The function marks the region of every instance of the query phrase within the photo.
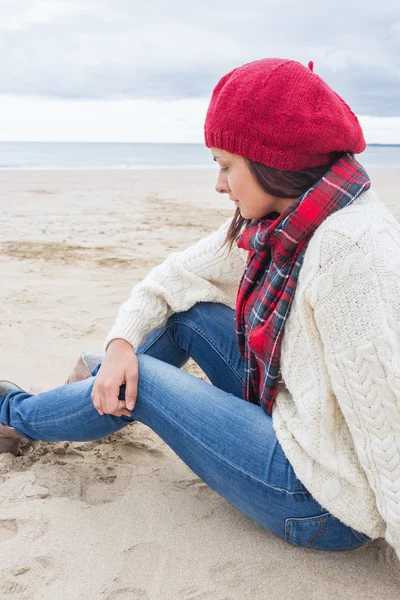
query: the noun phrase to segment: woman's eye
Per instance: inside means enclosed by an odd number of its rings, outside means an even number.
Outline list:
[[[228,170],[228,167],[221,167],[221,171],[224,172]]]

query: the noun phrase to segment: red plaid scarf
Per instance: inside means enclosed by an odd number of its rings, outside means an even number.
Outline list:
[[[267,414],[271,415],[279,381],[281,344],[285,323],[288,317],[295,292],[298,278],[308,243],[317,228],[329,215],[350,204],[364,191],[370,188],[370,179],[365,170],[349,153],[336,162],[318,182],[289,206],[282,214],[272,213],[250,224],[241,234],[237,242],[238,246],[249,251],[247,265],[239,285],[236,307],[236,333],[240,352],[245,365],[244,399],[253,403],[261,405]]]

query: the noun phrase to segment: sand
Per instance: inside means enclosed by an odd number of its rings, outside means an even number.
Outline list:
[[[335,600],[396,599],[400,593],[400,566],[390,546],[381,538],[365,547],[347,552],[326,552],[296,547],[263,529],[202,482],[152,430],[137,422],[111,437],[91,443],[35,443],[24,446],[22,456],[0,455],[0,599],[53,600],[191,600],[326,599],[335,593]],[[1,378],[9,379],[26,388],[43,384],[54,387],[63,383],[82,350],[102,351],[103,341],[131,287],[172,251],[179,251],[215,230],[235,210],[229,199],[214,192],[215,170],[156,171],[58,172],[1,172],[0,179],[1,240],[0,245],[1,284],[0,288]],[[369,170],[374,187],[396,216],[400,217],[397,183],[398,171]],[[184,368],[195,376],[206,377],[192,360]]]

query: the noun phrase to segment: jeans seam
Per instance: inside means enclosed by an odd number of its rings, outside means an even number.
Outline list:
[[[145,346],[139,353],[139,354],[143,354],[157,342],[160,337],[165,333],[168,326],[166,324],[163,329],[157,336],[157,337],[150,342],[147,347]]]
[[[317,532],[308,540],[308,542],[314,549],[314,545],[317,539],[325,532],[326,528],[326,518],[320,516],[319,521],[319,528]]]
[[[153,408],[176,425],[188,435],[216,456],[218,456],[222,461],[226,463],[248,476],[252,479],[261,483],[267,487],[275,490],[277,487],[267,483],[261,479],[253,475],[242,468],[217,452],[211,448],[205,443],[187,429],[180,423],[172,417],[160,409],[158,405],[148,400],[146,401],[153,406]],[[279,488],[279,491],[283,491],[290,495],[294,494],[298,494],[309,495],[309,491],[290,491],[283,488]]]

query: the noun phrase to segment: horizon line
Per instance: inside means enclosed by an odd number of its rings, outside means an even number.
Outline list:
[[[81,143],[85,144],[145,144],[154,145],[158,144],[163,145],[194,145],[206,147],[204,143],[198,142],[153,142],[131,141],[106,141],[104,140],[100,141],[80,140],[0,140],[0,143],[36,143],[34,144],[44,143],[77,144]],[[374,146],[400,146],[400,141],[397,143],[367,143],[367,147]]]

